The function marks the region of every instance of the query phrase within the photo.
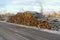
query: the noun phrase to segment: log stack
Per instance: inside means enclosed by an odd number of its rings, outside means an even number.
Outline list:
[[[37,24],[41,27],[39,28],[44,28],[51,29],[50,24],[51,23],[45,20],[38,20]]]
[[[49,22],[45,20],[38,20],[36,17],[36,15],[34,15],[30,12],[22,12],[20,13],[15,14],[17,15],[11,16],[8,20],[8,22],[20,24],[32,26],[36,26],[36,28],[38,24],[41,28],[45,28],[50,29],[49,24]]]
[[[21,24],[28,25],[32,25],[33,26],[36,21],[36,16],[29,12],[25,12],[21,13],[17,13],[15,16],[11,16],[8,21],[9,22],[11,22]]]

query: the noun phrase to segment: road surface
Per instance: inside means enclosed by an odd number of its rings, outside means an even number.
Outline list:
[[[34,29],[22,27],[14,25],[9,24],[2,22],[0,22],[0,40],[60,40],[60,35],[50,33],[44,32],[39,30],[39,31]]]

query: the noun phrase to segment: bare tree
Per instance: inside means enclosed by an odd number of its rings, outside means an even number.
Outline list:
[[[40,13],[44,14],[43,13],[43,5],[42,0],[39,0],[35,1],[39,4],[40,8]]]

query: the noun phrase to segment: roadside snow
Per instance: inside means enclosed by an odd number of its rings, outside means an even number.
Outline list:
[[[60,31],[51,30],[45,29],[41,29],[39,30],[43,31],[55,34],[59,34],[60,36]]]

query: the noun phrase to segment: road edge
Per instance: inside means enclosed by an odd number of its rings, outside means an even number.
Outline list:
[[[28,26],[19,24],[11,23],[4,21],[0,21],[1,22],[3,22],[9,24],[18,26],[28,28],[32,28],[33,29],[42,31],[55,34],[59,34],[60,36],[60,31],[49,30],[47,29],[42,29],[32,26]]]

